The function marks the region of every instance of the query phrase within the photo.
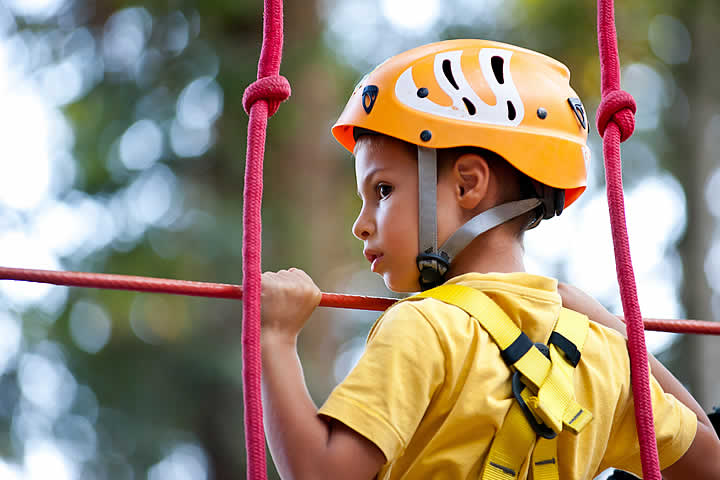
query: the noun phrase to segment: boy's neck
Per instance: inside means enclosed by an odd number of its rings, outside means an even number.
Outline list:
[[[448,279],[470,272],[483,273],[495,272],[502,273],[525,272],[523,259],[524,250],[521,238],[517,237],[515,233],[509,231],[501,226],[491,230],[478,237],[455,258],[447,274]]]

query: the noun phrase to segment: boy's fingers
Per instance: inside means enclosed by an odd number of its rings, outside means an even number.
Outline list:
[[[287,270],[281,270],[277,272],[263,272],[261,279],[262,284],[266,287],[270,286],[277,289],[295,289],[300,286],[308,289],[308,291],[312,291],[313,296],[317,305],[321,301],[322,293],[309,275],[304,270],[292,267]]]
[[[294,274],[296,278],[303,282],[308,289],[312,292],[314,301],[315,301],[315,306],[319,305],[322,298],[322,293],[319,288],[312,279],[304,270],[295,268],[291,268],[290,271]]]

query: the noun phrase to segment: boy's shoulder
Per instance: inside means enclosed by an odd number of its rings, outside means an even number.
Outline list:
[[[368,340],[370,340],[381,331],[390,329],[403,331],[407,335],[417,335],[428,327],[437,333],[442,328],[443,324],[468,317],[468,315],[451,305],[435,298],[416,298],[410,297],[394,304],[380,316],[370,330]]]

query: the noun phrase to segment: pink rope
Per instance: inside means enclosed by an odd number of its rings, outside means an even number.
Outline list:
[[[602,98],[597,115],[597,127],[603,138],[603,149],[605,160],[608,204],[616,259],[616,268],[623,308],[627,325],[633,396],[643,475],[645,480],[661,480],[654,428],[652,406],[650,393],[648,360],[641,314],[638,302],[635,280],[631,259],[626,225],[621,166],[620,143],[632,135],[634,128],[635,101],[629,93],[620,90],[620,71],[614,15],[613,0],[598,0],[598,37],[601,71],[601,92]]]
[[[249,116],[243,216],[243,278],[244,287],[243,304],[243,331],[242,335],[245,426],[247,458],[247,478],[251,480],[264,480],[267,476],[261,393],[262,365],[260,337],[261,279],[261,237],[262,229],[261,214],[263,183],[263,162],[268,118],[276,112],[280,103],[290,96],[290,86],[287,80],[279,75],[283,43],[283,0],[264,0],[264,18],[263,41],[258,67],[258,80],[247,88],[243,97],[243,106]]]

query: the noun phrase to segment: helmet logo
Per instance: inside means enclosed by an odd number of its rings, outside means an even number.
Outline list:
[[[413,78],[411,66],[398,77],[395,87],[395,94],[401,103],[415,110],[447,118],[463,120],[478,123],[507,126],[518,126],[524,118],[524,105],[519,92],[513,81],[509,66],[513,51],[496,48],[482,48],[478,54],[479,69],[496,100],[495,105],[490,105],[480,98],[466,77],[461,64],[462,50],[450,51],[438,53],[434,58],[433,71],[436,82],[452,101],[452,105],[448,106],[438,104],[431,99],[431,95],[422,97],[417,94],[418,90]]]
[[[583,129],[587,129],[587,121],[585,111],[582,103],[580,99],[575,97],[571,98],[568,98],[568,102],[576,116]]]
[[[362,101],[362,105],[366,113],[370,114],[373,108],[378,95],[379,90],[377,86],[373,85],[367,85],[363,90],[361,101]]]

